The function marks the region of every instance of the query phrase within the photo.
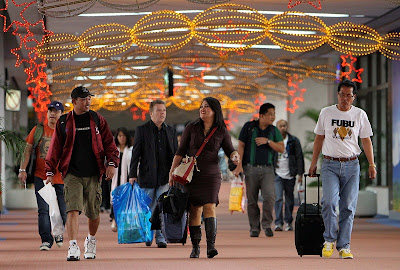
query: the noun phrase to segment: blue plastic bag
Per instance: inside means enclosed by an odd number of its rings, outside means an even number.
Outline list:
[[[151,216],[151,210],[149,206],[152,200],[146,195],[136,182],[133,186],[129,183],[126,183],[114,189],[112,193],[114,214],[118,229],[118,244],[127,243],[131,243],[152,242],[153,238],[153,234],[151,230],[151,224],[149,220]]]

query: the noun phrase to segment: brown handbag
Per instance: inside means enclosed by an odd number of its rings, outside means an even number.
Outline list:
[[[182,161],[179,166],[175,168],[172,175],[175,181],[179,183],[184,185],[191,182],[192,180],[194,168],[196,165],[196,170],[199,171],[197,167],[196,159],[201,153],[207,143],[211,137],[215,132],[218,128],[216,126],[210,133],[204,141],[200,148],[199,149],[193,157],[186,156],[186,157],[182,159]]]

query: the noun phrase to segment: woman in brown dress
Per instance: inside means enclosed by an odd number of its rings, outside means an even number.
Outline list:
[[[218,151],[222,147],[226,155],[230,157],[236,165],[240,159],[238,152],[233,148],[230,136],[223,119],[222,111],[220,103],[216,98],[208,97],[202,101],[200,108],[200,118],[188,124],[185,129],[182,135],[180,146],[173,160],[170,172],[170,185],[175,185],[172,174],[174,170],[180,163],[182,159],[185,155],[194,156],[203,143],[208,134],[217,126],[217,129],[210,139],[197,159],[198,172],[195,167],[192,181],[185,186],[189,193],[189,202],[190,206],[189,225],[190,234],[193,248],[189,258],[198,258],[200,253],[201,227],[201,217],[203,212],[207,243],[207,257],[212,258],[218,254],[215,248],[215,242],[217,227],[215,208],[219,203],[218,196],[221,184],[221,174],[218,162]]]

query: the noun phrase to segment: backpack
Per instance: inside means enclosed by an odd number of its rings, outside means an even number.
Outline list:
[[[32,151],[30,157],[28,164],[26,168],[27,177],[26,182],[27,184],[32,183],[34,183],[34,175],[36,164],[37,152],[37,148],[42,138],[44,132],[44,128],[43,123],[40,123],[36,125],[36,129],[34,133],[34,139]]]
[[[66,138],[66,123],[67,115],[69,114],[64,114],[59,118],[60,124],[60,133],[61,131],[63,145],[64,145]],[[91,110],[89,110],[89,112],[93,119],[97,127],[100,127],[100,122],[99,117],[97,113]]]

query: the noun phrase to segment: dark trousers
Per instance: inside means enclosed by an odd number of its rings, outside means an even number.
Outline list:
[[[38,208],[38,222],[39,234],[41,238],[42,242],[48,242],[51,246],[53,243],[53,237],[51,233],[51,225],[49,213],[49,206],[39,194],[38,191],[45,186],[42,179],[37,177],[34,177],[35,194],[36,196]],[[67,219],[66,208],[63,191],[65,186],[62,184],[53,184],[56,194],[61,216],[64,224],[65,225]]]
[[[105,174],[103,174],[102,181],[102,185],[101,183],[102,189],[102,202],[101,206],[105,208],[103,209],[110,209],[111,207],[111,202],[110,204],[111,196],[111,185],[112,181],[106,181],[105,178]]]
[[[274,181],[275,177],[274,170],[273,166],[261,167],[257,167],[249,165],[245,165],[244,169],[246,188],[246,193],[248,201],[248,207],[247,205],[249,223],[251,231],[260,231],[260,210],[258,204],[258,194],[261,189],[261,195],[263,199],[262,214],[261,221],[261,225],[264,230],[271,227],[271,223],[273,222],[273,211],[275,200],[275,194]]]
[[[283,225],[284,220],[287,223],[291,224],[293,220],[292,214],[294,205],[294,194],[295,178],[289,179],[284,179],[279,176],[276,176],[275,181],[275,193],[276,197],[275,206],[275,225]],[[283,217],[283,193],[285,197],[285,204],[284,219]]]

